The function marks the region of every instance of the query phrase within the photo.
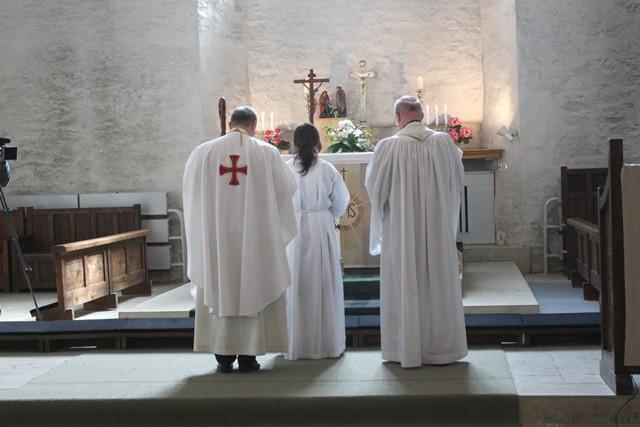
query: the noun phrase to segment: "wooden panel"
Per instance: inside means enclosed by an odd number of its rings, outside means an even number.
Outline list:
[[[129,206],[138,204],[141,205],[141,215],[167,215],[167,203],[166,192],[128,192],[124,193],[111,193],[89,194],[80,194],[79,197],[80,208],[110,207]]]
[[[85,273],[84,258],[77,258],[75,259],[69,260],[64,263],[64,278],[67,289],[72,290],[84,288],[85,284]]]
[[[107,268],[104,253],[99,254],[91,255],[85,257],[84,261],[85,265],[86,277],[86,286],[90,286],[98,283],[107,282],[106,268]]]
[[[11,290],[10,274],[9,263],[9,246],[8,241],[4,240],[0,240],[0,291],[7,292]]]
[[[126,252],[125,248],[117,248],[109,251],[110,272],[111,276],[117,278],[126,275]]]

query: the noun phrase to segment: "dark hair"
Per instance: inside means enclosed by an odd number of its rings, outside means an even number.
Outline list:
[[[300,162],[301,166],[299,173],[304,176],[314,166],[317,161],[317,156],[316,147],[321,144],[319,132],[315,126],[309,123],[304,123],[297,126],[294,131],[294,145],[296,148],[295,158]]]
[[[246,106],[242,106],[235,109],[233,111],[230,118],[230,124],[246,126],[250,126],[257,121],[257,115],[255,111],[250,107]]]

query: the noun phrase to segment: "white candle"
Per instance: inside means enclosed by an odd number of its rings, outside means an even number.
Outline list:
[[[430,123],[430,108],[428,104],[426,106],[426,124],[429,125]]]
[[[448,126],[448,121],[447,108],[447,104],[444,104],[444,125],[447,126]]]
[[[424,83],[423,78],[421,75],[417,77],[417,89],[420,91],[424,89]]]
[[[265,125],[266,113],[263,111],[261,114],[261,130],[266,130]]]
[[[435,127],[437,128],[439,124],[439,116],[438,118],[439,111],[437,103],[435,106]]]
[[[274,127],[274,111],[270,112],[270,129],[272,130],[276,129]]]

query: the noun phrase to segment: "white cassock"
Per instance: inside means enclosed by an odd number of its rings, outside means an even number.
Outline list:
[[[383,360],[400,362],[402,367],[417,367],[423,364],[447,364],[463,358],[467,353],[467,347],[462,296],[455,239],[464,179],[461,151],[446,133],[436,132],[417,122],[412,122],[395,135],[379,142],[367,169],[366,186],[371,203],[370,254],[381,254],[381,346]]]
[[[202,144],[193,151],[186,164],[183,182],[183,198],[188,256],[188,276],[196,288],[196,309],[194,350],[225,355],[259,355],[271,351],[284,352],[287,348],[286,309],[285,289],[290,286],[291,278],[286,256],[286,247],[297,232],[292,200],[296,187],[295,178],[276,149],[240,130],[232,130],[227,135]]]
[[[292,159],[287,164],[297,177],[298,187],[294,197],[294,205],[299,233],[286,249],[293,274],[293,282],[288,294],[289,351],[285,357],[292,360],[303,358],[316,359],[330,357],[337,357],[345,351],[345,320],[342,272],[340,266],[340,252],[335,228],[336,220],[345,213],[350,198],[348,190],[341,176],[332,164],[320,159],[304,176],[299,174],[299,165]]]

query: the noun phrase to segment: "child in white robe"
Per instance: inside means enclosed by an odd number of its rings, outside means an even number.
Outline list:
[[[345,351],[345,321],[342,273],[340,266],[340,253],[335,224],[346,210],[350,197],[343,179],[334,166],[318,157],[321,146],[318,130],[312,125],[306,123],[298,126],[294,132],[295,157],[287,163],[297,177],[298,189],[294,196],[294,205],[299,230],[298,234],[288,247],[287,252],[293,278],[292,285],[288,290],[288,336],[289,350],[285,358],[292,360],[303,358],[314,359],[339,357]]]

